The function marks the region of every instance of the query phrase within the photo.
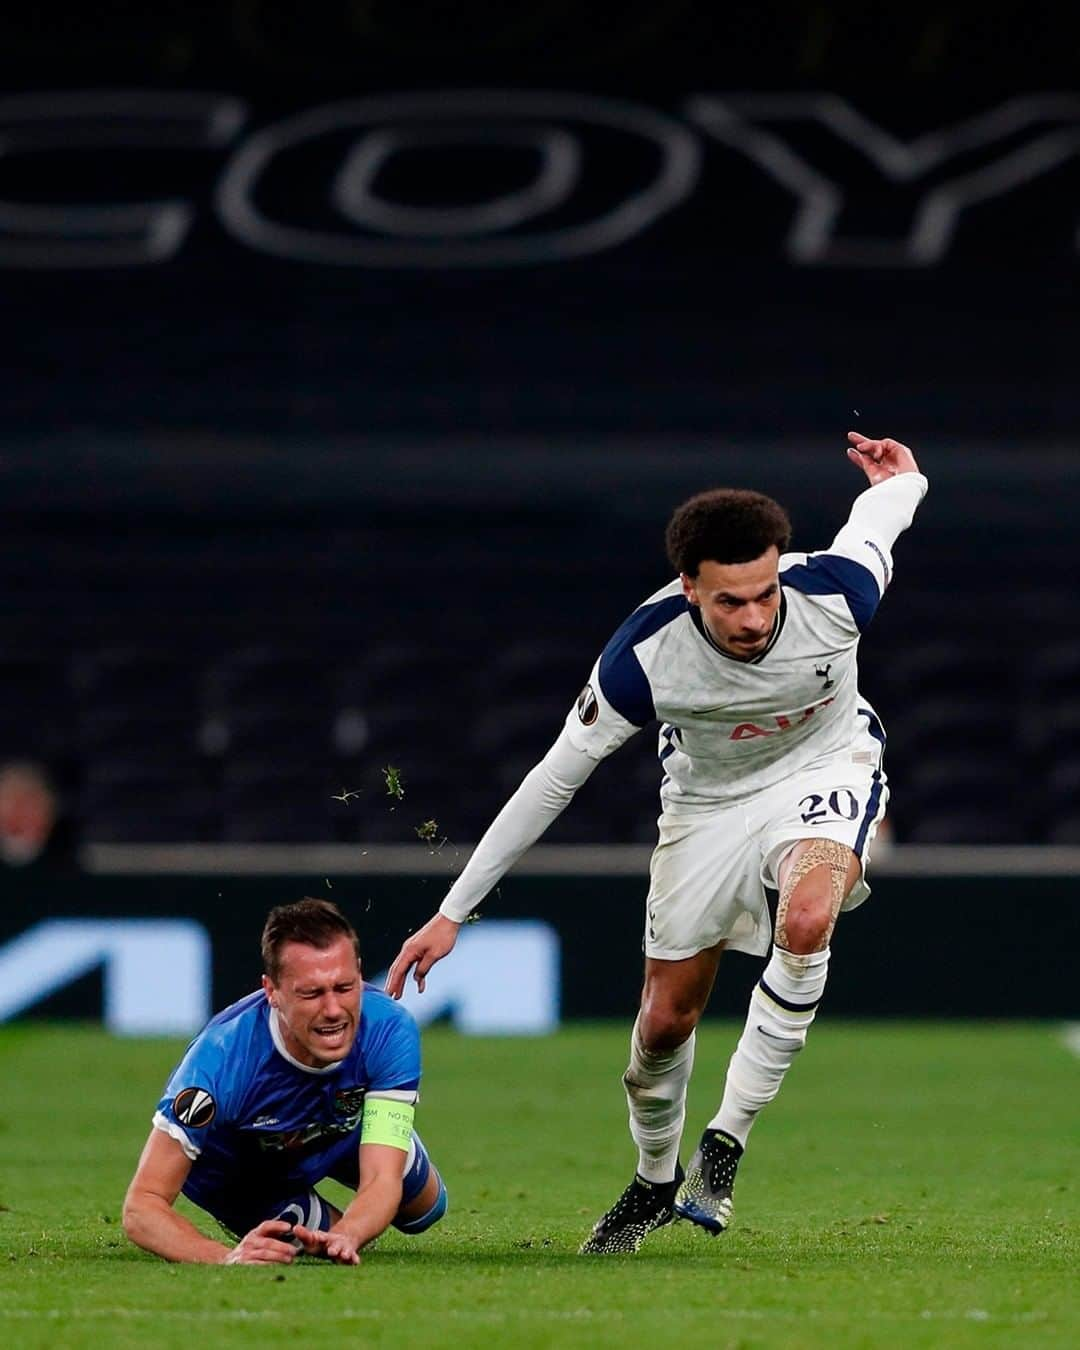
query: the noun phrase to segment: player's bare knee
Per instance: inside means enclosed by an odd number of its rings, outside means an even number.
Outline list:
[[[644,1049],[655,1052],[674,1050],[685,1043],[694,1032],[699,1016],[699,1009],[680,1007],[668,1003],[647,1002],[642,1007],[638,1020],[638,1034]]]
[[[778,945],[790,952],[799,955],[805,955],[822,950],[828,945],[833,925],[831,911],[822,912],[814,907],[788,909],[782,933],[778,931],[777,938]]]
[[[637,1024],[637,1033],[643,1047],[648,1051],[659,1052],[672,1051],[688,1041],[695,1029],[702,1010],[694,990],[646,978]]]
[[[860,873],[858,859],[847,846],[830,839],[817,839],[805,842],[794,850],[790,863],[785,867],[777,916],[777,942],[780,947],[797,954],[808,954],[826,948],[844,899]]]

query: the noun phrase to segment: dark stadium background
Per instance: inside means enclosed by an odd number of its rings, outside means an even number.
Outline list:
[[[27,931],[44,916],[196,915],[215,936],[215,1002],[251,979],[230,961],[272,899],[330,885],[359,909],[380,962],[438,899],[440,882],[416,829],[431,818],[456,847],[471,842],[550,740],[606,636],[666,576],[661,533],[672,506],[697,488],[726,482],[769,490],[790,506],[798,548],[825,545],[861,484],[841,454],[848,428],[910,442],[933,482],[930,498],[897,551],[897,581],[863,645],[863,685],[888,727],[894,850],[881,858],[878,902],[848,922],[865,978],[836,981],[836,1011],[1069,1014],[1069,983],[1035,939],[1047,929],[1067,951],[1080,835],[1080,615],[1073,541],[1080,505],[1077,277],[1080,273],[1080,27],[1056,5],[782,5],[625,5],[602,17],[555,1],[528,6],[279,5],[38,7],[11,17],[0,53],[0,275],[4,432],[0,447],[0,760],[34,758],[52,773],[64,804],[63,839],[51,869],[1,871],[0,939]],[[625,1015],[634,1004],[638,915],[632,882],[605,884],[613,844],[646,848],[654,830],[656,772],[649,732],[600,770],[546,842],[582,847],[574,911],[557,876],[505,883],[502,915],[541,914],[588,952],[617,908],[623,974],[592,983],[565,954],[564,1011]],[[536,172],[538,124],[579,155],[573,187],[533,222],[491,232],[400,235],[345,220],[329,188],[367,126],[409,128],[375,180],[384,199],[432,215],[526,192]],[[336,126],[272,156],[252,194],[262,221],[368,248],[354,263],[267,252],[231,224],[225,189],[269,129],[338,103]],[[618,242],[565,259],[547,255],[550,239],[615,211],[663,170],[664,153],[639,126],[659,127],[685,170],[675,201]],[[746,152],[751,144],[787,174],[811,166],[834,211],[815,250],[796,243],[796,197]],[[983,971],[1013,942],[1023,957],[994,988],[957,986],[946,957],[959,942]],[[86,209],[168,201],[173,234],[146,240],[139,219]],[[279,882],[240,880],[264,845],[296,845]],[[882,1002],[871,973],[902,953],[913,970],[900,1002]],[[36,1011],[98,1008],[97,974]],[[955,208],[952,230],[919,253],[920,227]],[[387,799],[385,765],[400,768],[406,799]],[[155,845],[185,845],[183,877]],[[883,173],[864,153],[869,133],[892,167]],[[901,142],[927,152],[915,168]]]

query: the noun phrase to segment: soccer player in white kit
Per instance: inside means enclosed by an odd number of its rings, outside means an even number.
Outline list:
[[[410,968],[421,991],[430,968],[453,948],[460,925],[567,804],[598,763],[648,723],[658,719],[662,810],[646,905],[644,985],[624,1081],[638,1162],[634,1179],[581,1246],[588,1253],[637,1251],[646,1234],[680,1216],[715,1234],[729,1225],[736,1168],[758,1111],[775,1096],[805,1037],[825,988],[831,935],[839,914],[868,897],[864,866],[888,796],[882,763],[885,735],[874,709],[857,691],[858,640],[892,577],[892,545],[911,520],[928,487],[909,447],[849,432],[848,456],[870,480],[829,549],[813,554],[787,553],[791,526],[781,506],[759,493],[722,489],[700,494],[678,508],[667,528],[668,553],[680,576],[637,608],[607,644],[559,737],[493,822],[433,918],[405,942],[387,977],[386,990],[399,998]],[[723,1098],[684,1174],[678,1159],[697,1027],[725,947],[770,957],[750,999],[748,1018],[728,1068]],[[774,934],[765,889],[778,891]]]

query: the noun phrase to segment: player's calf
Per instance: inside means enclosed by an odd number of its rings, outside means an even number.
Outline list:
[[[830,950],[800,956],[775,947],[772,956],[750,998],[747,1020],[729,1065],[720,1109],[709,1123],[710,1130],[720,1130],[744,1146],[760,1110],[776,1097],[787,1071],[806,1043],[807,1033],[825,988]]]
[[[425,1197],[419,1205],[411,1207],[403,1206],[394,1220],[394,1227],[404,1234],[415,1235],[423,1232],[438,1222],[445,1214],[448,1207],[448,1195],[445,1185],[438,1173],[433,1171],[432,1180],[436,1183],[434,1196],[429,1205]],[[420,1211],[415,1217],[407,1217],[414,1207]]]
[[[440,1175],[434,1166],[419,1136],[414,1133],[403,1176],[402,1203],[392,1225],[404,1234],[413,1235],[426,1231],[443,1217],[448,1207],[448,1193]]]

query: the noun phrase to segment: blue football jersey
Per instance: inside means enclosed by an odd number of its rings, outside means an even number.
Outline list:
[[[356,1040],[346,1059],[321,1069],[305,1067],[287,1053],[264,991],[256,991],[217,1014],[191,1043],[171,1075],[154,1116],[154,1124],[178,1141],[193,1164],[183,1191],[195,1204],[217,1211],[223,1194],[287,1195],[355,1165],[364,1099],[370,1093],[415,1101],[421,1073],[419,1031],[410,1013],[380,990],[365,983]]]

